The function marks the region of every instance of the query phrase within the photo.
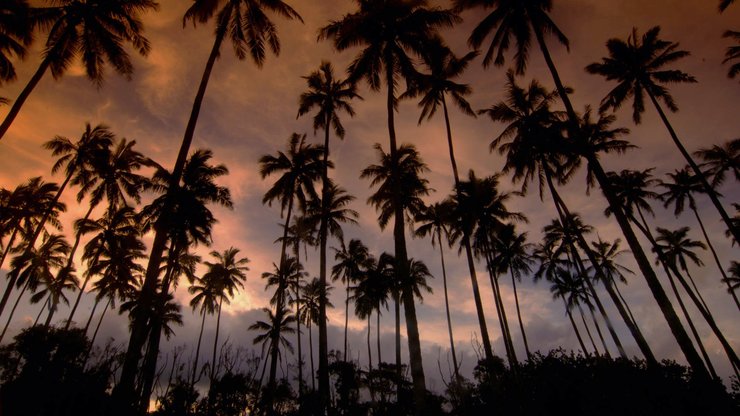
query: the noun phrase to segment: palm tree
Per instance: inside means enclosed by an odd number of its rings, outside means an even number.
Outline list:
[[[140,192],[146,180],[144,177],[134,172],[148,163],[142,154],[132,148],[136,142],[122,138],[116,145],[115,149],[110,152],[102,152],[96,155],[91,162],[92,166],[90,176],[76,197],[80,202],[86,193],[90,192],[90,201],[88,210],[82,221],[88,220],[93,210],[105,198],[108,202],[108,211],[113,212],[117,210],[122,206],[127,206],[126,196],[133,199],[136,203],[140,203]],[[89,280],[85,278],[66,323],[65,328],[69,328],[82,296]],[[82,237],[82,233],[78,229],[65,269],[71,269],[74,255]]]
[[[461,9],[479,6],[494,6],[493,10],[481,23],[470,39],[474,41],[476,37],[482,40],[497,27],[491,46],[492,51],[498,48],[497,61],[502,64],[512,36],[516,44],[517,69],[522,73],[525,69],[532,32],[534,33],[561,100],[565,107],[567,118],[566,128],[571,139],[587,139],[591,134],[583,129],[582,122],[576,113],[546,45],[544,34],[551,33],[567,46],[567,39],[550,18],[548,14],[552,7],[552,0],[511,0],[492,2],[488,0],[455,0],[456,6]],[[632,228],[628,219],[618,207],[618,200],[614,197],[604,170],[595,154],[588,154],[583,156],[589,163],[589,168],[594,174],[606,199],[615,211],[615,217],[651,291],[666,319],[673,334],[692,368],[704,378],[709,377],[696,350],[677,316]]]
[[[368,248],[358,239],[351,239],[347,245],[341,240],[341,250],[334,248],[336,264],[332,268],[332,281],[340,280],[344,283],[346,288],[345,309],[344,350],[344,361],[347,361],[347,352],[348,316],[350,296],[350,289],[351,285],[359,282],[365,277],[373,259],[369,252]]]
[[[598,349],[589,329],[581,304],[585,303],[588,307],[592,317],[594,317],[588,293],[582,281],[577,274],[566,268],[557,268],[553,275],[552,284],[550,290],[554,298],[561,297],[565,303],[566,310],[570,311],[573,307],[577,307],[581,316],[583,325],[589,338],[594,351],[597,356],[600,354]],[[594,325],[598,328],[595,318],[594,319]],[[581,344],[586,354],[585,346]],[[609,355],[608,350],[604,354]]]
[[[682,213],[687,201],[689,207],[693,212],[703,234],[705,241],[711,252],[718,268],[722,276],[722,280],[727,283],[727,276],[716,251],[710,240],[703,222],[698,212],[693,193],[702,193],[701,185],[697,182],[689,170],[684,168],[667,174],[671,181],[661,181],[659,185],[667,190],[659,196],[663,201],[666,208],[672,204],[675,206],[673,214],[677,217]],[[740,309],[740,302],[734,292],[730,290],[729,292],[735,301],[737,307]]]
[[[397,281],[405,281],[409,275],[406,253],[405,232],[404,224],[406,219],[411,223],[416,215],[422,211],[424,204],[420,197],[429,194],[428,181],[419,175],[429,169],[422,160],[414,146],[403,143],[394,155],[385,153],[380,145],[374,145],[381,163],[368,166],[362,171],[361,178],[371,178],[371,186],[379,188],[367,199],[379,212],[378,222],[382,230],[386,227],[391,217],[395,217],[394,236],[396,252],[394,269]],[[403,291],[400,293],[404,307],[409,347],[409,354],[412,370],[412,380],[414,384],[417,411],[423,408],[424,399],[418,390],[425,386],[415,306],[412,291],[407,287],[403,287]],[[403,266],[398,261],[399,253],[403,253]]]
[[[360,281],[357,285],[353,287],[353,294],[351,297],[355,306],[355,315],[360,319],[367,319],[367,341],[368,363],[368,371],[372,371],[371,326],[371,317],[376,308],[376,296],[373,292],[379,289],[373,277],[379,274],[368,273],[366,278]],[[378,314],[381,312],[378,309]]]
[[[722,145],[714,145],[709,148],[703,148],[693,153],[705,162],[701,166],[708,169],[705,174],[712,177],[712,186],[715,188],[719,187],[724,181],[728,172],[732,173],[736,181],[740,181],[740,138],[723,143]]]
[[[354,13],[350,13],[320,29],[319,40],[331,39],[335,48],[340,51],[359,46],[361,50],[348,69],[351,81],[365,79],[372,90],[378,91],[384,78],[387,91],[386,100],[390,155],[395,164],[401,160],[396,138],[394,114],[397,108],[396,84],[401,79],[411,79],[416,73],[409,54],[420,56],[429,42],[437,38],[437,29],[451,26],[460,19],[450,11],[436,8],[429,8],[426,0],[355,0],[358,8]],[[421,353],[412,294],[404,292],[413,386],[417,412],[424,408],[425,384]],[[404,207],[398,200],[395,204],[394,242],[397,272],[405,276],[408,257],[406,250],[404,227]],[[325,338],[325,334],[320,337],[320,390],[323,403],[328,403],[328,379]],[[390,194],[395,198],[402,198],[403,192],[398,181]]]
[[[55,79],[60,79],[78,57],[86,70],[86,75],[99,89],[104,79],[104,69],[107,61],[118,74],[130,79],[133,72],[131,58],[124,47],[127,42],[142,56],[146,56],[150,49],[149,41],[143,36],[143,23],[138,15],[145,12],[158,9],[158,3],[153,0],[59,0],[54,6],[42,9],[40,15],[41,25],[49,28],[41,64],[17,98],[0,126],[0,140],[4,136],[28,97],[49,68]]]
[[[733,46],[728,46],[723,63],[730,63],[739,59],[740,59],[740,45]],[[740,71],[740,62],[734,62],[730,67],[728,74],[728,78],[735,78]],[[723,37],[733,39],[737,42],[740,42],[740,32],[736,31],[729,30],[723,33]]]
[[[356,84],[348,80],[335,79],[332,65],[327,61],[323,61],[318,70],[305,77],[308,83],[309,91],[302,93],[299,99],[298,117],[307,114],[313,107],[318,107],[318,111],[314,117],[314,133],[320,128],[324,130],[324,142],[322,184],[319,232],[320,259],[319,278],[325,287],[327,280],[327,255],[326,251],[328,236],[327,214],[330,208],[327,204],[330,200],[329,193],[332,186],[328,175],[330,146],[329,148],[330,131],[331,127],[340,139],[344,139],[345,131],[337,112],[344,111],[351,117],[355,116],[354,110],[349,103],[351,99],[356,98],[363,99],[356,93]],[[326,332],[326,305],[321,304],[320,308],[319,331],[321,340],[325,340]]]
[[[293,346],[284,334],[289,334],[296,331],[291,325],[296,318],[290,314],[287,308],[280,309],[275,313],[271,310],[267,308],[262,309],[269,318],[265,321],[258,321],[248,327],[249,330],[260,331],[264,331],[256,336],[253,341],[254,344],[262,344],[262,356],[266,357],[266,352],[272,356],[281,358],[280,346],[293,353]],[[275,363],[270,365],[270,371],[268,385],[274,388],[277,368],[277,361],[272,361]]]
[[[63,292],[77,290],[79,287],[79,281],[73,271],[66,271],[62,267],[55,277],[50,280],[45,279],[41,281],[42,289],[36,292],[31,298],[31,303],[37,303],[42,299],[46,298],[45,305],[48,309],[47,317],[44,326],[48,328],[54,315],[58,308],[60,302],[63,302],[69,306],[69,300]]]
[[[33,26],[30,16],[30,7],[27,0],[8,0],[0,4],[0,43],[0,83],[13,81],[17,78],[15,68],[11,59],[14,56],[20,59],[25,58],[26,53],[26,49],[31,43],[33,39],[32,32]]]
[[[53,270],[63,267],[66,254],[68,254],[70,247],[61,234],[47,235],[38,248],[24,249],[22,253],[12,259],[9,284],[15,284],[21,291],[0,337],[1,342],[11,321],[16,308],[25,291],[29,289],[35,292],[40,285],[50,286],[54,281]],[[43,295],[33,303],[45,297],[47,293],[46,290]]]
[[[510,273],[512,280],[512,286],[515,298],[515,302],[519,324],[526,353],[528,358],[532,357],[527,340],[521,315],[518,295],[516,287],[516,281],[521,281],[522,273],[530,273],[533,261],[529,253],[532,248],[532,243],[526,243],[527,233],[517,234],[514,224],[506,224],[499,232],[492,236],[491,247],[493,251],[492,262],[491,266],[500,274]]]
[[[445,308],[454,372],[456,379],[460,378],[459,371],[459,367],[456,354],[450,312],[447,284],[447,277],[444,256],[443,241],[450,243],[450,238],[449,223],[452,211],[452,205],[447,201],[426,206],[420,214],[415,217],[415,221],[420,224],[415,231],[415,236],[422,237],[431,236],[432,246],[439,245],[440,255],[443,277],[443,286],[445,301]],[[444,233],[444,241],[442,238]]]
[[[245,58],[248,53],[259,68],[264,63],[266,47],[277,55],[281,49],[276,26],[264,11],[276,13],[289,19],[301,19],[297,12],[281,0],[228,0],[217,13],[218,8],[224,1],[197,0],[186,13],[183,22],[205,23],[215,15],[218,20],[214,44],[209,56],[193,105],[186,129],[170,179],[170,189],[175,189],[181,178],[188,156],[199,114],[213,67],[220,53],[221,44],[227,35],[231,38],[237,57]],[[146,317],[136,317],[133,325],[120,380],[114,392],[118,402],[125,406],[132,402],[130,399],[133,395],[138,363],[146,337]],[[156,294],[158,272],[167,241],[166,227],[155,227],[156,234],[152,246],[142,291],[143,303],[151,302]],[[163,212],[170,212],[169,206]]]
[[[689,55],[687,51],[678,50],[678,43],[663,40],[659,38],[660,26],[652,27],[641,38],[635,28],[626,41],[611,38],[607,43],[609,58],[603,58],[601,63],[593,63],[585,68],[590,73],[604,76],[608,80],[616,80],[619,84],[602,100],[601,109],[612,108],[616,110],[627,100],[633,97],[633,119],[636,124],[641,123],[641,115],[644,110],[644,95],[647,94],[653,104],[676,146],[702,185],[726,224],[736,238],[740,238],[740,230],[735,229],[717,194],[707,180],[704,174],[685,148],[675,132],[659,102],[661,100],[670,111],[675,112],[679,109],[664,84],[671,83],[696,83],[695,78],[681,71],[664,69],[665,66]]]
[[[309,335],[309,350],[310,355],[312,388],[315,390],[315,382],[317,374],[315,370],[313,355],[312,326],[318,323],[319,317],[319,299],[322,293],[327,293],[333,288],[327,285],[323,290],[320,288],[321,282],[317,277],[304,285],[303,291],[303,295],[301,307],[299,311],[299,319],[307,326]],[[327,296],[326,302],[329,307],[333,307]]]
[[[708,310],[708,307],[688,269],[687,259],[697,266],[703,266],[703,262],[693,250],[700,249],[706,250],[706,246],[702,242],[688,238],[689,227],[682,227],[673,231],[658,227],[656,241],[670,264],[679,266],[691,283],[693,289],[700,300],[703,307]]]
[[[209,254],[217,260],[213,263],[203,262],[208,268],[202,279],[206,281],[211,285],[218,299],[216,332],[214,340],[214,345],[211,368],[211,383],[215,378],[219,365],[216,361],[216,354],[218,346],[218,339],[222,306],[225,300],[228,305],[230,302],[229,298],[234,296],[235,292],[241,287],[246,280],[246,271],[250,269],[246,265],[249,261],[247,257],[237,258],[240,250],[232,247],[221,253],[214,250]]]
[[[732,261],[729,269],[728,270],[729,275],[726,280],[728,285],[728,291],[732,292],[737,289],[740,285],[740,263],[736,261]]]
[[[201,327],[195,353],[195,359],[190,382],[193,386],[197,380],[199,355],[206,315],[212,315],[217,311],[219,299],[213,280],[207,280],[200,278],[187,289],[190,294],[194,295],[189,304],[193,310],[200,308],[200,313],[202,317]]]

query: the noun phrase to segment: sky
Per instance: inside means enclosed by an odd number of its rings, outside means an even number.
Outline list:
[[[310,142],[321,143],[324,135],[313,132],[311,115],[297,119],[298,97],[307,88],[304,77],[328,59],[340,74],[357,52],[355,48],[338,54],[328,42],[317,43],[317,29],[355,9],[354,0],[288,1],[303,17],[304,24],[275,17],[282,45],[280,57],[268,56],[263,68],[236,59],[227,44],[213,70],[191,149],[209,148],[214,152],[214,161],[225,164],[231,173],[218,181],[231,190],[234,209],[212,208],[219,222],[213,229],[213,245],[196,249],[207,260],[209,251],[237,247],[250,261],[246,286],[224,309],[220,336],[235,346],[250,346],[255,335],[247,331],[271,297],[260,276],[279,260],[280,208],[261,204],[262,196],[275,180],[259,178],[258,157],[284,149],[292,132],[306,133]],[[152,51],[147,58],[134,56],[135,73],[129,81],[108,70],[105,83],[98,89],[86,79],[78,63],[58,81],[47,74],[34,91],[0,145],[0,186],[11,189],[35,175],[61,183],[61,175],[51,176],[52,157],[40,145],[57,135],[78,139],[86,123],[107,125],[120,137],[136,140],[138,150],[165,166],[173,165],[213,38],[212,25],[182,27],[182,17],[191,1],[162,0],[160,11],[143,16]],[[603,78],[585,73],[584,67],[606,55],[605,41],[611,37],[626,38],[634,26],[641,32],[660,24],[662,38],[677,42],[692,54],[675,66],[697,77],[698,84],[670,86],[681,111],[668,117],[690,152],[737,138],[740,125],[737,110],[740,85],[726,76],[728,67],[721,64],[728,40],[720,38],[725,29],[738,29],[740,7],[734,6],[720,16],[715,1],[671,0],[605,2],[590,0],[563,0],[555,2],[552,18],[571,41],[569,50],[548,39],[552,54],[564,82],[575,89],[573,100],[578,109],[597,105],[611,87]],[[359,225],[344,227],[345,239],[360,238],[376,256],[393,248],[391,231],[378,228],[375,210],[365,203],[372,191],[367,180],[359,179],[361,169],[377,160],[373,143],[388,145],[384,96],[361,84],[358,90],[365,100],[353,102],[356,117],[342,116],[347,133],[343,142],[332,138],[331,153],[336,167],[330,175],[356,199],[351,207],[360,213]],[[448,346],[439,255],[429,240],[408,239],[410,257],[425,261],[435,278],[429,282],[434,290],[417,308],[428,387],[441,391],[448,366]],[[624,155],[602,158],[607,170],[654,168],[658,178],[685,165],[653,109],[649,106],[639,127],[632,124],[630,108],[618,110],[616,126],[630,128],[629,140],[640,148]],[[525,328],[532,348],[545,352],[555,348],[579,349],[561,302],[552,300],[547,282],[535,283],[526,275],[518,288]],[[396,126],[399,142],[415,144],[430,169],[426,176],[435,191],[425,200],[436,203],[450,193],[452,181],[442,115],[418,126],[419,109],[413,100],[399,104]],[[465,260],[453,249],[446,252],[455,339],[464,374],[470,375],[476,362],[476,346],[480,338]],[[453,110],[450,114],[460,173],[473,169],[478,176],[496,174],[504,164],[501,155],[489,153],[489,144],[504,128],[484,117],[472,118]],[[642,277],[637,273],[622,290],[657,357],[685,362]],[[720,327],[736,350],[740,345],[737,311],[707,251],[700,254],[707,267],[690,268]],[[590,240],[621,238],[616,222],[602,215],[606,202],[597,189],[587,195],[583,170],[562,191],[566,203],[596,229]],[[484,68],[479,57],[460,79],[474,89],[469,101],[475,110],[487,108],[503,99],[506,68]],[[555,217],[554,205],[546,195],[541,201],[533,187],[528,196],[512,198],[508,208],[526,214],[530,223],[519,225],[533,243],[542,240],[541,228]],[[162,349],[164,355],[177,346],[194,346],[201,319],[187,307],[189,296],[183,283],[175,295],[183,305],[184,325]],[[699,207],[724,265],[737,258],[737,248],[730,247],[714,207],[700,196]],[[469,50],[466,39],[485,13],[480,8],[463,13],[464,22],[442,33],[446,41],[459,56]],[[479,263],[478,272],[488,325],[496,355],[505,356],[488,281]],[[18,81],[0,87],[0,96],[14,99],[40,63],[40,47],[38,42],[26,60],[18,64]],[[329,348],[342,349],[343,290],[338,286],[331,297],[336,309],[329,311]],[[673,229],[690,225],[693,239],[702,238],[690,212],[677,218],[656,202],[654,225]],[[127,343],[127,320],[110,313],[102,326],[99,342]],[[719,344],[703,322],[697,326],[720,374],[726,378],[732,372]],[[366,366],[365,322],[350,317],[351,355]],[[535,78],[551,89],[553,84],[537,49],[533,47],[526,75],[517,79],[522,85]],[[384,313],[381,321],[382,357],[387,361],[393,357],[393,309]],[[602,298],[629,356],[639,356],[639,351],[605,294]],[[65,234],[72,236],[72,222],[87,210],[73,198],[76,190],[62,196],[69,209],[63,217]],[[40,306],[23,303],[9,329],[12,335],[34,319]],[[739,183],[730,181],[721,188],[726,208],[740,200]],[[514,318],[513,295],[508,276],[501,281],[508,316]],[[210,356],[215,319],[207,318],[203,359]],[[312,277],[318,275],[318,251],[310,251],[306,266]],[[85,320],[92,307],[92,296],[85,296],[76,320]],[[519,357],[525,356],[518,329],[511,328]],[[626,267],[638,270],[629,253],[619,258]],[[519,189],[503,178],[502,189],[509,191]],[[65,319],[69,310],[63,306],[56,318]],[[433,1],[434,6],[449,7],[449,2]],[[656,266],[666,290],[669,285]],[[9,107],[0,107],[2,117]]]

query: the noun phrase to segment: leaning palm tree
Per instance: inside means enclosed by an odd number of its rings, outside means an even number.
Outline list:
[[[203,263],[208,267],[208,271],[203,275],[203,280],[208,281],[213,287],[218,298],[217,317],[216,331],[214,339],[214,344],[210,376],[212,383],[215,378],[219,366],[216,360],[216,354],[218,347],[218,339],[221,314],[223,302],[230,303],[229,298],[234,296],[239,287],[243,288],[243,284],[246,280],[246,273],[249,269],[246,265],[249,261],[247,257],[237,258],[240,250],[232,247],[221,253],[214,250],[209,254],[217,260],[213,263],[207,262]]]
[[[633,119],[636,124],[641,123],[641,115],[644,111],[644,95],[649,97],[676,146],[700,182],[722,218],[734,235],[736,239],[740,238],[740,230],[735,229],[716,192],[711,186],[704,174],[688,152],[678,137],[659,102],[660,100],[671,112],[676,112],[678,108],[673,98],[664,84],[671,83],[693,83],[697,80],[692,76],[679,70],[665,69],[666,65],[671,64],[689,55],[689,52],[678,49],[679,43],[659,39],[660,27],[656,26],[640,36],[635,28],[626,41],[614,38],[607,42],[609,58],[602,58],[602,62],[589,64],[586,69],[589,73],[601,75],[610,81],[617,81],[617,86],[608,93],[601,103],[601,109],[611,108],[616,110],[629,99],[633,97]]]
[[[439,245],[440,255],[443,277],[443,286],[445,302],[445,309],[453,364],[453,368],[456,379],[459,379],[459,367],[456,354],[450,314],[447,281],[447,276],[444,257],[443,241],[449,243],[450,241],[450,233],[448,224],[450,220],[452,209],[452,205],[447,201],[444,202],[427,205],[422,212],[415,217],[415,222],[420,223],[415,231],[415,236],[420,237],[431,236],[431,242],[433,247],[437,244]]]
[[[38,248],[26,249],[20,254],[11,260],[11,269],[9,273],[11,277],[9,284],[13,282],[21,291],[0,337],[1,342],[11,321],[16,308],[25,291],[29,289],[35,292],[40,285],[50,286],[54,281],[54,269],[58,269],[64,266],[64,261],[70,249],[69,244],[65,241],[63,235],[53,234],[46,237]],[[45,294],[33,303],[44,298]]]
[[[41,64],[14,102],[0,127],[0,140],[4,137],[26,100],[47,71],[51,70],[52,76],[56,79],[61,78],[78,57],[84,66],[87,76],[97,87],[101,86],[104,79],[104,69],[107,61],[118,74],[130,79],[133,72],[131,58],[124,47],[128,42],[141,56],[146,56],[150,49],[149,41],[143,35],[144,28],[139,14],[159,8],[155,0],[61,0],[54,2],[54,6],[43,9],[41,25],[50,28],[46,41]]]
[[[701,167],[706,168],[706,174],[712,178],[712,186],[716,188],[723,184],[728,174],[730,172],[736,181],[740,181],[740,138],[723,143],[722,145],[714,145],[708,148],[702,148],[693,154],[703,160]]]
[[[45,298],[44,306],[49,309],[44,326],[47,327],[51,324],[52,319],[61,302],[69,306],[69,299],[64,292],[78,290],[79,286],[79,281],[72,270],[66,270],[63,266],[55,277],[50,280],[45,279],[41,281],[43,288],[31,296],[31,303],[36,303]]]
[[[727,276],[725,272],[716,250],[710,239],[700,215],[699,215],[695,199],[693,193],[702,193],[701,186],[689,170],[684,168],[667,174],[670,181],[661,181],[659,185],[667,190],[660,195],[666,208],[673,203],[674,207],[674,214],[677,218],[683,211],[688,201],[688,205],[698,222],[706,243],[710,250],[714,260],[722,276],[722,280],[727,283]],[[740,301],[732,290],[728,291],[732,296],[739,310],[740,308]]]
[[[19,59],[25,58],[27,50],[33,39],[33,26],[29,13],[31,9],[27,0],[6,0],[0,6],[0,50],[0,84],[16,80],[16,73],[12,58],[15,57]]]
[[[344,350],[344,361],[347,361],[348,341],[348,317],[350,298],[350,286],[362,280],[367,273],[369,266],[373,259],[369,252],[368,248],[358,239],[352,239],[346,245],[341,241],[341,249],[334,248],[336,264],[332,268],[332,281],[341,280],[346,286],[345,309]]]
[[[681,227],[675,230],[670,230],[658,227],[657,230],[656,242],[659,243],[661,249],[670,264],[678,265],[690,282],[695,293],[700,300],[703,307],[708,310],[708,307],[691,274],[688,268],[688,261],[697,266],[703,266],[704,264],[694,250],[701,249],[706,251],[706,245],[699,241],[691,239],[688,235],[689,227]]]
[[[171,175],[170,189],[174,189],[180,180],[189,152],[206,89],[215,62],[219,55],[222,42],[228,35],[234,45],[237,56],[244,58],[249,54],[259,68],[264,63],[267,48],[277,55],[281,49],[276,26],[267,15],[266,10],[291,19],[301,19],[297,12],[281,0],[230,0],[219,10],[224,1],[198,0],[187,11],[183,21],[206,22],[216,15],[217,20],[215,40],[194,100],[193,106],[179,151]],[[123,407],[132,402],[138,363],[147,334],[146,317],[135,316],[127,351],[119,382],[114,392],[114,396]],[[164,227],[155,227],[156,234],[151,246],[151,252],[141,294],[145,303],[151,302],[155,299],[158,273],[168,237]],[[166,206],[164,212],[169,212],[170,207]]]
[[[372,90],[380,90],[381,80],[385,81],[390,155],[394,162],[399,160],[394,117],[397,106],[396,86],[399,80],[412,78],[416,72],[409,54],[421,55],[428,42],[437,38],[437,29],[451,26],[460,19],[451,12],[437,8],[429,8],[426,0],[356,0],[357,10],[331,22],[319,31],[319,40],[331,39],[336,50],[342,51],[358,46],[362,48],[348,69],[351,81],[365,79]],[[408,335],[414,393],[417,411],[424,407],[425,385],[418,331],[414,317],[413,296],[405,292]],[[406,274],[408,255],[406,251],[404,232],[404,209],[400,203],[395,203],[394,243],[398,274]],[[321,337],[320,390],[324,406],[328,401],[328,379],[325,338],[325,333]],[[392,194],[395,198],[401,198],[403,189],[394,187]]]

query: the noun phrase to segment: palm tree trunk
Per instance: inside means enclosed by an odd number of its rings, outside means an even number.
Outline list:
[[[397,374],[400,374],[401,364],[402,364],[401,355],[401,346],[400,323],[400,303],[401,301],[398,292],[396,291],[393,296],[394,296],[395,334],[395,362],[396,366]]]
[[[49,304],[51,296],[51,294],[49,294],[46,298],[33,324],[33,327],[37,326],[41,316],[43,312],[47,307]]]
[[[2,139],[11,125],[28,97],[37,85],[49,67],[51,62],[51,61],[47,54],[47,58],[43,59],[39,67],[29,81],[13,104],[2,124],[0,124],[0,139]]]
[[[439,244],[441,261],[443,276],[443,284],[445,303],[445,309],[447,321],[448,331],[450,341],[451,351],[455,376],[457,381],[459,378],[459,368],[456,355],[451,320],[448,294],[446,270],[444,256],[443,251],[444,253],[441,237],[441,230],[437,229],[438,236],[437,240]]]
[[[299,385],[298,392],[299,402],[300,404],[303,394],[303,386],[304,382],[303,375],[303,362],[302,353],[301,332],[301,328],[299,316],[300,312],[300,277],[298,277],[295,285],[296,305],[296,325],[297,343],[298,365],[298,379]],[[296,252],[296,258],[298,262],[299,254],[297,249]]]
[[[98,333],[105,315],[111,304],[111,299],[109,298],[96,326],[96,328],[90,342],[91,347],[93,345]]]
[[[28,287],[30,279],[27,279],[23,287],[14,304],[6,323],[3,329],[2,333],[0,333],[0,343],[2,343],[7,330],[18,305],[21,299]]]
[[[200,351],[201,344],[204,327],[205,320],[206,316],[205,310],[201,310],[202,317],[202,321],[198,339],[192,373],[190,386],[194,386],[196,382],[197,371]]]
[[[367,338],[368,360],[368,371],[372,371],[372,364],[371,343],[371,314],[368,314],[367,321]]]
[[[707,304],[700,292],[693,278],[688,269],[688,267],[681,267],[684,272],[686,277],[688,277],[689,281],[690,282],[694,292],[707,312],[711,314],[711,313]]]
[[[350,290],[350,282],[348,277],[346,284],[346,289],[345,312],[345,317],[344,340],[344,361],[347,362],[348,338],[348,314],[349,310]]]
[[[85,279],[79,291],[69,316],[65,325],[65,331],[70,326],[75,313],[87,284],[90,279],[90,274]],[[59,274],[61,274],[63,270],[69,270],[72,265],[74,259],[74,255],[78,247],[81,240],[82,234],[78,231],[76,234],[75,241],[69,254],[67,262],[65,268],[60,270],[56,277],[59,278]],[[83,219],[84,222],[89,218],[95,206],[92,203]]]
[[[278,362],[279,354],[279,336],[272,335],[271,346],[271,354],[270,371],[268,385],[268,390],[275,389],[276,374]],[[282,319],[276,319],[276,323],[272,326],[279,325]],[[272,401],[268,401],[270,408],[272,408]]]
[[[645,89],[652,102],[658,112],[660,117],[668,131],[674,143],[703,186],[704,190],[712,202],[719,213],[722,219],[734,237],[736,241],[740,242],[740,230],[736,229],[731,219],[720,202],[717,194],[707,180],[704,174],[682,144],[664,112],[650,89]]]
[[[528,344],[522,318],[521,315],[516,284],[516,278],[512,273],[512,284],[518,320],[527,357],[530,360],[532,356]]]
[[[563,300],[567,315],[571,323],[579,343],[585,356],[588,357],[589,355],[588,351],[581,336],[576,324],[574,320],[571,312],[564,297],[562,295],[561,298]]]
[[[159,269],[167,239],[167,233],[162,224],[156,224],[155,229],[155,235],[139,300],[142,305],[141,312],[132,316],[131,333],[119,380],[113,391],[114,407],[120,410],[116,414],[126,414],[126,409],[130,409],[135,392],[135,381],[142,352],[142,348],[147,337],[149,317],[145,313],[148,305],[155,301],[157,280],[159,275]],[[225,31],[218,31],[202,77],[193,105],[191,113],[171,177],[170,189],[175,189],[181,177],[193,137],[203,99],[214,64],[219,55],[219,50],[225,35]],[[167,202],[164,207],[165,217],[171,209],[171,202]]]
[[[217,361],[218,342],[220,326],[220,322],[221,312],[222,308],[223,296],[221,296],[219,301],[217,317],[217,322],[216,331],[214,339],[214,345],[212,359],[212,364],[210,377],[211,383],[212,385],[218,372],[218,368],[219,364]]]
[[[59,303],[52,300],[54,299],[50,298],[51,304],[51,306],[45,322],[44,327],[48,328],[50,325],[53,317],[56,311]]]
[[[412,378],[415,415],[421,415],[426,406],[426,387],[420,343],[419,332],[413,290],[409,287],[404,287],[401,292],[405,314],[410,367]],[[398,184],[394,181],[396,189],[393,189],[394,200],[394,230],[393,228],[396,266],[396,271],[401,280],[405,281],[409,274],[408,256],[406,247],[404,223],[405,221],[403,209],[398,199],[404,190],[398,188]],[[388,125],[391,158],[393,162],[393,169],[397,170],[397,147],[394,120],[395,103],[394,82],[394,59],[388,54],[385,61],[386,73],[386,83],[388,91],[387,101]],[[397,177],[397,172],[392,173]]]
[[[607,344],[604,338],[599,324],[594,313],[593,305],[588,304],[587,309],[591,318],[597,333],[602,345],[605,352],[604,354],[606,357],[611,359],[611,355],[608,348]]]
[[[585,328],[586,332],[594,350],[597,357],[600,356],[600,353],[593,338],[590,330],[585,319],[585,315],[582,308],[580,304],[577,304],[582,320],[582,322]]]
[[[2,267],[7,256],[11,250],[19,229],[19,225],[17,225],[13,227],[13,231],[11,235],[4,251],[3,252],[2,257],[0,257],[0,267]]]
[[[593,266],[597,276],[601,276],[602,280],[618,311],[649,365],[653,366],[657,366],[658,362],[632,315],[626,303],[622,304],[614,294],[614,288],[611,287],[605,274],[591,249],[588,245],[582,233],[576,229],[576,236],[578,244],[587,256]],[[545,168],[545,174],[546,180],[561,221],[564,222],[566,218],[571,218],[572,216],[567,206],[560,196],[552,180],[552,175],[549,169]],[[622,349],[620,349],[620,354],[622,353]]]
[[[502,339],[504,343],[506,353],[509,364],[512,369],[516,368],[518,361],[515,354],[508,325],[506,314],[503,305],[501,301],[500,290],[498,283],[498,277],[494,271],[492,264],[493,260],[488,241],[484,241],[484,245],[485,256],[494,300],[502,334]]]
[[[328,343],[326,301],[327,273],[327,240],[328,236],[327,221],[328,203],[327,199],[329,186],[328,171],[329,141],[329,133],[330,123],[329,114],[327,113],[325,121],[325,133],[322,184],[321,207],[321,220],[319,228],[320,262],[319,281],[320,279],[319,302],[319,387],[322,409],[326,408],[328,404],[329,393],[328,356]]]
[[[378,365],[383,362],[382,361],[381,349],[380,338],[380,305],[378,305],[376,316],[376,329],[377,341],[378,361]]]
[[[96,298],[92,309],[89,317],[86,323],[84,330],[85,334],[87,334],[90,325],[97,307],[101,299],[96,296]]]
[[[689,364],[697,375],[705,379],[710,377],[701,359],[679,319],[635,235],[626,216],[620,206],[609,180],[595,155],[589,155],[588,160],[593,169],[600,187],[610,206],[641,271],[670,328]],[[541,28],[538,23],[533,21],[532,27],[546,63],[555,83],[559,95],[566,109],[569,121],[569,130],[573,138],[580,136],[578,118],[547,48]]]
[[[312,338],[312,329],[311,324],[309,319],[308,327],[310,356],[311,370],[312,390],[315,391],[316,389],[315,381],[316,379],[316,373],[314,365],[313,345]]]
[[[64,181],[57,191],[53,199],[45,211],[41,219],[36,226],[32,235],[27,241],[27,245],[22,255],[27,256],[34,248],[36,241],[44,228],[47,220],[53,210],[53,208],[58,202],[62,193],[66,187],[70,180],[73,172],[70,172],[66,177]],[[0,302],[0,314],[1,316],[17,279],[17,274],[11,274],[6,289]]]
[[[721,262],[715,249],[709,238],[702,220],[701,219],[696,208],[692,206],[691,208],[700,226],[702,233],[709,248],[713,256],[713,258],[723,278],[723,282],[727,284],[729,293],[733,298],[738,309],[740,309],[740,301],[737,296],[732,290],[731,285],[727,279],[727,275],[722,266]]]

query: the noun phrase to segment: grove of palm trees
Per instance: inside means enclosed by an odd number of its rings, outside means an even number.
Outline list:
[[[504,415],[590,414],[733,415],[740,411],[740,125],[737,118],[740,8],[733,0],[588,1],[584,0],[118,0],[2,0],[0,12],[0,415],[10,415]]]

